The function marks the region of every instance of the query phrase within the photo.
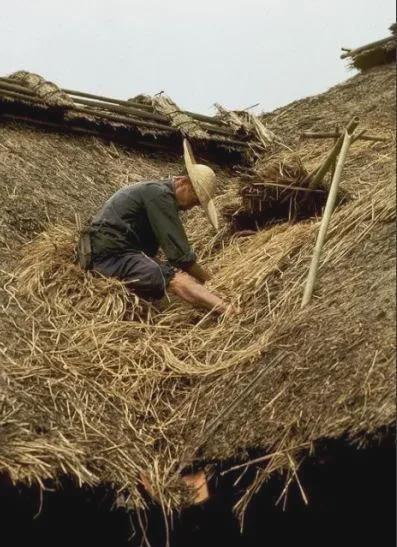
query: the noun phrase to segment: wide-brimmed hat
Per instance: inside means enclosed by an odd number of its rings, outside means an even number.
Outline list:
[[[217,186],[216,176],[213,170],[208,166],[196,163],[190,144],[185,138],[183,142],[185,164],[189,178],[197,196],[211,223],[215,229],[218,229],[218,219],[216,210],[213,199],[216,192]]]

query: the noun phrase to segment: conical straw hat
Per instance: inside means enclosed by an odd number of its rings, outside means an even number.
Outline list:
[[[200,202],[214,228],[218,231],[218,221],[216,209],[212,198],[215,195],[217,187],[216,176],[214,172],[210,167],[196,163],[190,144],[185,138],[183,142],[185,164],[189,178]]]

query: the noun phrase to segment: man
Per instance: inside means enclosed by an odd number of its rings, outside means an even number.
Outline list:
[[[194,306],[202,306],[221,315],[231,308],[220,298],[206,289],[203,284],[209,279],[209,275],[197,262],[196,257],[188,242],[179,214],[179,210],[187,210],[197,205],[202,206],[214,228],[218,230],[218,221],[215,207],[212,199],[216,191],[216,175],[208,166],[197,164],[187,139],[183,142],[185,162],[188,176],[178,176],[163,182],[157,181],[143,182],[120,189],[107,201],[101,211],[94,217],[89,231],[91,243],[91,268],[105,276],[115,277],[127,282],[129,287],[137,294],[148,299],[159,299],[169,291]],[[161,262],[155,258],[160,247],[164,253],[168,262]]]

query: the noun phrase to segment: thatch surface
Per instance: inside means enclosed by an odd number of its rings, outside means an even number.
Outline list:
[[[293,471],[300,454],[320,438],[346,435],[364,442],[367,435],[393,423],[395,410],[394,345],[394,227],[395,207],[393,113],[394,80],[389,66],[356,77],[322,95],[295,103],[266,117],[269,127],[295,147],[308,168],[316,165],[329,144],[298,141],[299,130],[332,127],[336,119],[345,121],[354,113],[361,115],[362,125],[391,138],[387,143],[357,142],[352,149],[342,182],[352,200],[334,213],[314,302],[309,308],[300,311],[300,301],[319,220],[292,225],[282,223],[243,240],[232,236],[225,225],[215,239],[199,209],[186,215],[187,232],[213,275],[211,287],[241,305],[242,313],[236,319],[219,321],[173,300],[151,306],[129,297],[119,282],[85,275],[72,261],[75,236],[74,213],[87,216],[115,189],[128,182],[177,172],[180,165],[101,144],[93,139],[49,135],[14,125],[4,126],[0,135],[1,198],[7,214],[2,227],[2,241],[6,263],[3,271],[1,338],[2,342],[0,387],[2,391],[0,463],[13,479],[42,481],[66,472],[87,483],[110,482],[129,493],[131,504],[138,507],[144,502],[138,487],[140,473],[145,472],[166,507],[180,506],[183,495],[175,469],[196,448],[198,460],[236,458],[244,461],[253,447],[274,453],[266,470],[258,473],[258,485],[268,472],[287,467]],[[283,354],[281,364],[270,368],[255,393],[236,410],[209,439],[204,436],[207,426],[241,393],[259,367],[267,366],[274,356]],[[240,181],[221,174],[223,194],[217,198],[221,208],[235,198]]]

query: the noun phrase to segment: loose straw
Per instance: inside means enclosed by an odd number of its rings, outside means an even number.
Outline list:
[[[331,185],[318,235],[309,271],[301,304],[301,308],[305,307],[310,302],[319,265],[320,257],[323,245],[325,240],[331,217],[334,208],[338,190],[342,172],[349,148],[353,137],[353,133],[349,133],[346,129],[341,151]]]

